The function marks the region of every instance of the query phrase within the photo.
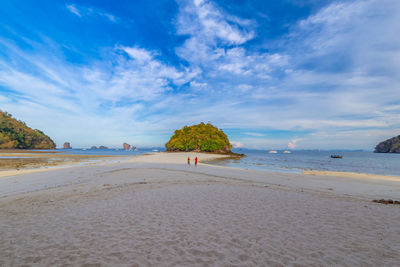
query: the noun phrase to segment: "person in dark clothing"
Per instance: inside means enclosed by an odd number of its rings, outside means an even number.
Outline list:
[[[190,157],[188,157],[187,160],[187,164],[190,165]]]

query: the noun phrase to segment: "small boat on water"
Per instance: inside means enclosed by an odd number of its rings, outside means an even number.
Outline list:
[[[267,153],[272,154],[276,154],[279,153],[275,150],[271,150]]]
[[[286,151],[283,151],[283,153],[287,154],[291,154],[292,152],[288,150],[284,150]]]
[[[343,158],[343,155],[332,155],[329,157],[334,158]]]

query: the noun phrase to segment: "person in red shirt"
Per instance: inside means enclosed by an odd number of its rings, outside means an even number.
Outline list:
[[[195,156],[195,166],[197,166],[198,160],[197,156],[196,158]]]
[[[188,157],[187,160],[187,164],[190,165],[190,157]]]

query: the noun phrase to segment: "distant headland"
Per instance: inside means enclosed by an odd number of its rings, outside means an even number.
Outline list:
[[[56,145],[52,139],[39,130],[30,128],[23,122],[12,118],[12,115],[6,112],[0,111],[0,149],[55,149]]]
[[[190,126],[186,126],[179,130],[176,130],[170,140],[165,144],[167,151],[184,151],[207,152],[211,152],[229,154],[233,152],[231,150],[232,146],[230,143],[226,134],[221,130],[209,123],[206,124],[202,122],[202,123],[196,125]]]
[[[377,153],[400,153],[400,135],[395,137],[394,137],[379,143],[375,148],[374,152]]]

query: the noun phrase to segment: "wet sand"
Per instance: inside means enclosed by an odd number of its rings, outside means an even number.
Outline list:
[[[105,160],[111,158],[118,158],[118,156],[90,155],[74,155],[62,154],[57,151],[42,151],[20,150],[14,149],[16,150],[0,150],[0,177],[10,176],[14,174],[22,174],[46,171],[46,168],[60,166],[64,167],[81,163],[86,163]]]
[[[186,158],[195,154],[174,154],[159,153],[136,157],[130,162],[73,167],[46,172],[0,178],[0,266],[27,265],[54,266],[65,264],[83,266],[150,266],[324,266],[328,265],[353,266],[394,266],[400,262],[400,234],[399,230],[400,210],[399,206],[371,203],[372,199],[382,196],[397,199],[400,195],[400,183],[396,180],[372,179],[366,180],[344,177],[297,174],[283,174],[244,170],[206,165],[201,162],[210,155],[196,154],[201,161],[198,167],[186,165]]]

